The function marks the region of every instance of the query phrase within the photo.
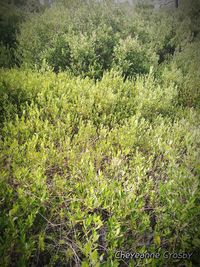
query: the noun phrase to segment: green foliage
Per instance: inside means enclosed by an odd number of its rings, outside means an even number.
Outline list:
[[[47,63],[47,65],[52,67],[55,72],[58,72],[59,70],[63,71],[69,69],[71,62],[71,50],[69,46],[69,44],[65,35],[59,36],[58,37],[57,35],[53,37],[52,44],[53,42],[52,48],[51,46],[46,48],[43,52],[41,59],[43,59],[42,63]]]
[[[147,264],[163,266],[167,263],[162,254],[165,250],[193,252],[199,248],[200,233],[199,224],[199,153],[197,149],[199,145],[199,112],[192,109],[183,110],[177,107],[177,92],[172,83],[164,88],[153,77],[153,71],[145,77],[139,77],[134,81],[125,81],[115,72],[105,74],[102,80],[95,83],[87,78],[83,79],[71,77],[65,73],[37,72],[17,70],[5,71],[1,70],[1,111],[2,117],[1,142],[1,178],[0,182],[1,198],[0,230],[1,234],[1,265],[6,267],[12,264],[23,266],[60,266],[80,264],[84,266],[121,266],[123,261],[114,257],[116,250],[144,252],[158,250],[162,256],[158,259],[138,259],[136,263],[143,266]],[[167,264],[171,266],[175,264],[174,259],[168,259]],[[179,264],[190,264],[189,260],[180,260]]]
[[[148,73],[151,66],[158,67],[158,65],[171,59],[176,49],[183,45],[183,38],[179,38],[181,33],[187,41],[188,33],[192,31],[184,26],[185,30],[183,34],[183,24],[190,20],[189,15],[182,22],[182,12],[176,16],[173,10],[171,17],[166,11],[156,12],[152,8],[142,7],[134,9],[123,7],[120,8],[110,3],[99,3],[91,2],[87,4],[74,3],[74,5],[64,4],[58,4],[47,10],[42,14],[37,14],[21,25],[17,40],[19,44],[17,51],[19,59],[26,65],[33,67],[41,67],[45,60],[56,72],[68,69],[75,75],[88,76],[97,79],[102,78],[103,72],[117,67],[123,73],[125,77],[134,77],[138,74]]]
[[[28,66],[35,66],[36,63],[39,66],[41,66],[44,59],[44,54],[47,53],[47,61],[49,60],[49,56],[52,55],[52,65],[54,64],[54,60],[59,60],[59,56],[57,56],[58,59],[54,59],[55,57],[55,50],[62,51],[63,40],[62,42],[62,37],[60,37],[61,33],[63,34],[65,27],[66,18],[60,8],[56,8],[51,10],[47,10],[44,14],[32,15],[30,19],[23,24],[20,29],[20,34],[17,39],[18,43],[20,44],[18,48],[17,53],[19,60],[24,62]],[[64,57],[64,61],[66,60]]]
[[[78,75],[87,76],[93,78],[98,78],[102,77],[104,71],[111,68],[111,66],[113,49],[116,42],[117,36],[112,32],[112,28],[106,28],[106,25],[100,25],[97,29],[92,31],[90,35],[84,34],[73,34],[69,38],[69,46],[71,50],[71,69],[74,74],[78,76]]]
[[[177,10],[169,8],[154,10],[152,5],[142,1],[135,7],[115,5],[112,1],[70,1],[66,0],[54,1],[52,6],[41,11],[37,1],[28,1],[20,0],[2,4],[4,10],[9,7],[10,13],[3,12],[4,18],[1,22],[0,65],[0,255],[0,266],[6,267],[15,266],[44,266],[48,267],[81,266],[109,267],[126,266],[199,266],[200,229],[199,190],[200,165],[199,96],[200,83],[199,72],[199,26],[195,24],[198,20],[199,4],[198,0],[192,0],[194,7],[189,7],[187,1],[183,0]],[[158,259],[151,258],[135,259],[119,258],[114,254],[119,251],[135,253],[161,253]],[[163,258],[164,251],[194,253],[191,259]],[[26,20],[19,26],[21,20],[19,14],[26,14]],[[20,68],[11,68],[17,63]]]
[[[179,103],[186,106],[195,107],[199,107],[200,99],[200,78],[197,70],[199,69],[200,47],[200,43],[196,41],[188,44],[182,51],[177,53],[170,64],[166,65],[164,70],[162,74],[162,79],[166,82],[170,82],[174,81],[178,87],[179,95]]]
[[[17,44],[16,43],[16,36],[20,26],[19,26],[28,16],[32,12],[37,12],[41,11],[41,7],[40,3],[36,0],[30,0],[26,1],[22,0],[12,1],[0,0],[0,7],[1,5],[0,14],[0,67],[12,67],[17,64],[20,65],[16,57],[16,52],[15,52]]]
[[[122,22],[122,15],[116,10],[114,15],[110,12],[104,13],[107,11],[103,7],[96,5],[89,7],[90,12],[88,17],[88,9],[82,5],[78,10],[58,5],[48,10],[42,15],[36,15],[22,25],[18,37],[19,46],[17,51],[18,57],[25,65],[41,67],[44,61],[57,72],[59,70],[64,70],[68,69],[76,75],[88,76],[91,77],[98,78],[102,77],[104,71],[110,69],[113,56],[113,50],[119,37],[117,33],[120,27],[120,22]],[[120,15],[118,19],[116,19],[116,15]],[[34,35],[34,43],[32,41]]]
[[[0,68],[4,67],[7,68],[11,67],[13,64],[13,58],[12,49],[11,49],[8,47],[7,47],[1,43],[0,46]]]
[[[18,25],[21,20],[20,16],[23,14],[15,7],[16,6],[10,5],[4,1],[0,1],[1,8],[0,13],[0,19],[1,17],[0,24],[0,40],[6,47],[8,44],[11,48],[14,44],[16,39],[16,30],[18,27]]]
[[[140,74],[148,72],[150,65],[156,65],[158,59],[155,53],[147,46],[141,46],[144,42],[144,40],[138,42],[136,38],[130,39],[129,35],[140,35],[140,28],[137,24],[141,19],[140,15],[134,23],[134,29],[133,29],[131,20],[126,21],[126,9],[119,9],[114,6],[101,4],[98,5],[93,3],[87,6],[81,5],[79,9],[57,5],[48,10],[41,15],[36,15],[26,22],[22,24],[18,38],[19,47],[18,48],[18,57],[28,66],[42,66],[44,59],[56,71],[69,69],[74,75],[88,76],[97,79],[102,77],[104,71],[109,70],[117,64],[122,72],[126,75],[134,76],[139,73]],[[131,14],[133,19],[136,14]],[[34,35],[34,43],[32,41]],[[134,63],[130,62],[134,59]],[[128,62],[123,63],[124,60]]]
[[[138,74],[144,74],[148,73],[151,65],[151,63],[146,51],[145,50],[141,44],[136,38],[134,39],[130,37],[127,38],[127,39],[119,41],[119,45],[115,47],[114,56],[114,67],[122,71],[122,73],[126,78],[129,77],[134,77]]]

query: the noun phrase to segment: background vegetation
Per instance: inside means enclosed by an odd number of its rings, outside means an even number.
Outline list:
[[[34,1],[4,1],[1,17],[0,72],[0,228],[0,265],[4,267],[47,266],[108,266],[194,266],[199,267],[200,229],[200,179],[200,159],[199,155],[200,139],[199,123],[200,85],[199,67],[200,57],[200,2],[193,0],[189,3],[183,0],[177,9],[170,8],[154,9],[152,5],[144,3],[133,7],[113,4],[111,0],[100,3],[93,1],[57,1],[49,7]],[[158,252],[162,256],[158,259],[117,259],[114,254],[118,250],[129,252]],[[164,259],[162,255],[165,251],[194,253],[191,259]]]

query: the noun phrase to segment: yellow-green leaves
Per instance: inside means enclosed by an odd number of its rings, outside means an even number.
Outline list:
[[[197,205],[199,198],[198,186],[199,162],[199,115],[197,110],[180,109],[176,105],[176,87],[160,86],[159,81],[154,78],[152,71],[148,76],[138,78],[134,81],[124,81],[117,72],[106,73],[101,81],[95,83],[91,80],[71,77],[65,73],[55,75],[49,71],[43,73],[19,70],[1,71],[1,81],[3,85],[4,96],[1,100],[4,106],[1,134],[1,166],[0,192],[2,197],[0,201],[1,210],[0,223],[3,235],[0,240],[6,267],[11,264],[11,255],[15,254],[23,264],[36,259],[43,262],[48,266],[56,266],[63,263],[72,266],[76,263],[83,266],[120,266],[122,259],[114,259],[115,251],[119,249],[134,252],[159,249],[163,253],[163,245],[178,250],[191,249],[191,238],[196,237],[192,245],[197,249],[199,242],[199,214]],[[160,258],[158,262],[156,259],[146,259],[145,264],[164,264],[164,259]],[[174,260],[170,259],[170,264],[174,265]],[[9,101],[9,109],[5,112]]]

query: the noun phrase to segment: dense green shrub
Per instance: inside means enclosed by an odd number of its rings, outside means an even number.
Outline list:
[[[105,3],[99,4],[92,3],[87,5],[81,5],[77,8],[59,5],[53,7],[41,14],[35,15],[29,20],[22,24],[18,38],[18,56],[25,65],[41,67],[44,60],[56,71],[68,69],[76,75],[88,76],[96,79],[102,77],[104,71],[117,67],[125,76],[134,77],[138,74],[148,73],[150,66],[157,67],[157,64],[162,62],[169,58],[174,52],[174,44],[173,39],[175,35],[174,22],[174,18],[166,13],[158,14],[147,9],[144,13],[142,8],[138,13],[133,9],[127,10],[124,6],[120,9],[114,5]]]
[[[14,51],[8,47],[7,47],[1,43],[0,46],[0,68],[5,67],[3,68],[8,68],[12,66],[13,64],[13,55],[12,51]]]
[[[45,63],[52,68],[53,68],[54,71],[57,72],[60,70],[62,71],[66,70],[70,68],[71,60],[71,49],[67,40],[67,38],[65,34],[58,36],[57,35],[53,37],[53,44],[51,48],[51,46],[46,48],[43,52],[41,56],[42,64]]]
[[[19,28],[20,21],[21,22],[24,18],[24,14],[18,9],[14,6],[10,4],[9,5],[7,1],[0,1],[1,10],[0,8],[0,68],[5,67],[5,68],[9,68],[13,66],[17,63],[15,56],[14,48],[15,50],[16,48],[16,33]]]
[[[198,252],[200,239],[199,216],[199,150],[199,113],[193,109],[182,110],[176,106],[176,89],[168,86],[163,90],[151,73],[145,77],[140,77],[133,81],[125,81],[115,72],[105,74],[102,80],[95,83],[87,78],[83,79],[70,77],[67,73],[55,74],[51,72],[38,73],[38,72],[11,70],[13,71],[1,71],[1,87],[4,93],[0,103],[4,108],[2,116],[4,121],[0,141],[1,150],[0,187],[1,202],[0,229],[1,237],[0,242],[1,266],[76,266],[123,266],[124,262],[134,267],[134,261],[115,259],[115,250],[146,252],[159,252],[162,256],[158,259],[137,259],[137,264],[143,266],[175,266],[175,259],[163,259],[162,253],[167,250],[172,251],[194,252],[194,257],[190,260],[178,260],[178,264],[189,266]],[[18,102],[16,107],[14,99]]]
[[[112,32],[112,28],[107,28],[106,25],[100,25],[96,30],[92,31],[90,35],[86,34],[74,34],[68,37],[69,42],[69,46],[71,50],[71,70],[75,75],[79,75],[97,78],[101,78],[104,71],[111,68],[112,59],[112,55],[115,44],[118,37]]]
[[[20,17],[0,21],[2,36],[0,50],[0,84],[0,266],[7,267],[14,266],[51,267],[78,266],[84,267],[155,266],[199,267],[200,228],[199,189],[200,166],[199,93],[200,86],[199,71],[199,1],[192,0],[194,7],[189,6],[186,0],[182,0],[178,9],[164,8],[160,10],[154,10],[152,5],[143,2],[133,8],[127,5],[114,5],[112,0],[99,3],[95,1],[66,0],[54,1],[51,7],[40,12],[37,0],[29,1],[19,0],[12,3],[23,7],[23,13],[31,10],[39,13],[27,16],[16,36]],[[135,259],[117,258],[115,253],[119,250],[134,253],[160,253],[159,259],[149,258]],[[166,251],[178,253],[191,253],[192,257],[187,259],[163,258]],[[10,68],[17,63],[20,69],[2,69]],[[17,19],[16,28],[13,22]]]
[[[0,67],[12,67],[17,64],[19,66],[18,58],[17,60],[15,51],[17,47],[17,38],[16,36],[20,28],[20,24],[24,21],[29,18],[29,14],[32,12],[41,12],[43,9],[39,1],[40,0],[15,0],[11,1],[7,0],[0,0],[0,7],[1,5],[0,14],[0,51]]]
[[[60,44],[59,43],[58,39],[61,33],[64,34],[67,29],[66,26],[68,22],[67,17],[68,13],[62,11],[60,7],[56,7],[51,9],[47,9],[44,13],[34,14],[25,22],[21,25],[20,32],[17,37],[17,41],[19,44],[17,51],[17,53],[19,60],[29,66],[34,66],[37,64],[38,67],[42,65],[42,62],[44,58],[44,51],[51,49],[55,50],[56,49],[60,50],[55,46]],[[48,54],[47,57],[48,60]]]
[[[145,74],[149,72],[151,65],[151,59],[148,57],[147,52],[136,38],[134,39],[130,37],[127,38],[127,39],[119,41],[119,45],[116,46],[114,50],[114,68],[116,68],[122,71],[122,75],[126,77],[134,77],[138,74]]]
[[[67,69],[76,75],[88,76],[97,79],[102,77],[104,71],[109,70],[116,65],[120,68],[124,75],[130,77],[148,72],[151,65],[157,68],[160,64],[169,62],[175,53],[186,46],[188,42],[199,39],[199,33],[198,22],[198,2],[194,0],[194,7],[188,7],[186,1],[182,1],[178,10],[165,9],[157,11],[150,6],[146,5],[140,5],[136,8],[121,6],[117,6],[109,2],[95,3],[95,1],[84,2],[76,1],[72,4],[67,1],[61,1],[42,12],[27,17],[26,21],[21,24],[19,33],[17,35],[17,63],[31,67],[41,68],[45,62],[57,72],[62,71]],[[11,28],[7,29],[4,24],[2,28],[5,32],[9,31],[12,44],[15,40],[16,28],[12,25],[16,22],[13,18]],[[5,33],[3,32],[4,39],[7,38]],[[77,44],[77,39],[81,41]],[[3,45],[7,45],[9,40]]]
[[[14,6],[8,3],[10,1],[6,1],[0,0],[1,9],[0,12],[0,19],[1,17],[0,24],[0,42],[1,42],[6,46],[12,47],[15,45],[16,37],[16,30],[18,29],[20,21],[22,20],[23,16],[22,12]]]
[[[171,63],[165,66],[165,68],[162,74],[162,79],[167,83],[171,83],[172,81],[177,85],[179,94],[179,103],[186,106],[195,107],[199,107],[200,99],[200,78],[198,72],[199,67],[200,49],[200,43],[196,41],[188,44],[181,52],[176,53]]]

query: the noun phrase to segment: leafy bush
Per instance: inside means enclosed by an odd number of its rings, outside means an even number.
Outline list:
[[[60,44],[56,37],[59,37],[61,33],[63,34],[67,30],[66,26],[68,22],[66,9],[64,13],[60,7],[56,7],[51,9],[47,9],[44,13],[34,14],[20,26],[20,34],[17,35],[17,41],[19,44],[17,51],[18,58],[21,62],[26,64],[28,66],[34,66],[37,64],[38,67],[42,65],[43,58],[43,54],[46,49],[51,49],[55,50],[57,48],[54,46]]]
[[[13,64],[13,56],[12,49],[11,49],[8,47],[7,47],[1,43],[0,46],[0,68],[5,67],[3,68],[8,68],[12,66]]]
[[[42,63],[44,62],[47,63],[48,66],[52,67],[55,72],[58,72],[59,70],[63,71],[69,69],[71,62],[71,50],[67,41],[67,39],[65,35],[61,35],[63,36],[55,36],[54,38],[55,42],[52,46],[45,49],[41,57]]]
[[[164,79],[167,84],[167,82],[171,83],[173,81],[178,86],[179,96],[179,103],[185,106],[195,107],[199,107],[200,99],[200,81],[198,73],[199,63],[199,50],[200,46],[199,42],[194,42],[189,44],[180,52],[176,54],[171,63],[166,66],[164,70],[162,74],[163,81]]]
[[[110,69],[112,60],[112,54],[116,39],[115,35],[112,32],[112,28],[106,29],[106,25],[101,25],[89,35],[85,34],[81,34],[77,35],[74,34],[68,38],[69,40],[69,44],[71,51],[71,58],[72,56],[71,67],[72,71],[75,75],[79,75],[86,76],[93,78],[101,78],[105,70]]]
[[[123,75],[127,78],[128,77],[134,77],[138,74],[143,74],[148,73],[151,65],[150,66],[150,61],[148,57],[147,58],[147,53],[143,48],[137,39],[135,39],[128,37],[127,39],[123,40],[120,41],[118,46],[115,47],[114,58],[114,66],[120,70],[121,70]]]
[[[36,66],[41,67],[44,60],[56,71],[68,69],[77,76],[79,75],[92,77],[98,79],[102,77],[104,71],[110,70],[112,67],[120,69],[125,76],[136,77],[134,75],[148,73],[150,66],[157,67],[158,62],[162,62],[175,51],[171,40],[174,36],[173,19],[165,14],[161,15],[148,11],[135,13],[137,12],[123,8],[120,9],[113,5],[97,4],[92,3],[87,6],[82,5],[77,9],[73,7],[65,6],[55,6],[46,11],[42,14],[35,15],[29,20],[22,24],[18,38],[18,56],[22,62],[30,67]],[[158,20],[162,26],[158,32]],[[150,23],[146,23],[149,16]],[[130,18],[126,17],[130,14]],[[31,40],[34,39],[34,44]]]

